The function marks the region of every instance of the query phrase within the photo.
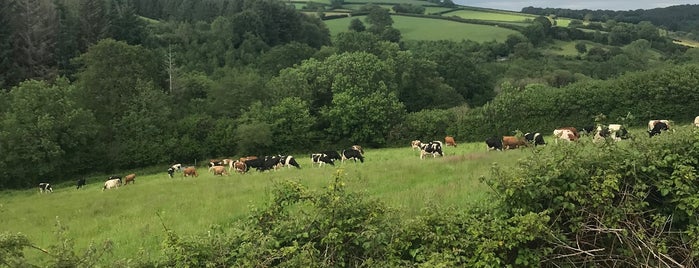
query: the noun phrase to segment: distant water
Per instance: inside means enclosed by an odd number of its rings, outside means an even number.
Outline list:
[[[690,4],[699,4],[699,0],[662,0],[658,1],[652,0],[626,0],[616,1],[608,0],[604,1],[598,0],[574,1],[556,1],[550,0],[520,1],[511,0],[501,1],[468,0],[451,0],[457,4],[469,6],[481,7],[515,11],[520,11],[525,7],[531,6],[544,8],[548,7],[555,8],[582,9],[588,9],[595,10],[599,9],[610,10],[625,10],[648,9],[677,5]]]

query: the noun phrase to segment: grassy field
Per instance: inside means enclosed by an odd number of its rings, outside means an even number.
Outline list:
[[[110,239],[115,246],[112,254],[105,261],[136,257],[139,250],[157,257],[165,235],[163,225],[181,235],[200,234],[213,224],[227,226],[248,215],[252,207],[261,207],[269,201],[275,182],[294,179],[312,190],[320,190],[330,184],[335,173],[339,172],[350,191],[363,193],[384,203],[398,213],[402,219],[410,219],[422,214],[421,210],[429,206],[465,208],[484,201],[490,190],[478,178],[488,177],[493,164],[506,168],[515,166],[520,159],[533,154],[533,150],[528,148],[501,152],[497,151],[486,152],[484,142],[460,143],[457,147],[444,147],[445,157],[419,159],[418,153],[407,146],[400,148],[366,149],[366,163],[347,162],[334,166],[312,167],[308,157],[299,155],[297,160],[302,167],[261,173],[254,171],[244,175],[214,176],[206,172],[206,168],[199,168],[200,176],[196,178],[185,178],[178,172],[173,180],[164,172],[137,176],[136,183],[116,189],[102,191],[101,187],[104,179],[90,178],[85,189],[77,190],[71,185],[57,186],[51,194],[40,194],[37,190],[5,191],[0,195],[0,231],[26,234],[35,245],[45,248],[58,242],[54,234],[57,221],[68,228],[68,236],[74,239],[77,250],[82,251],[91,242],[98,244]],[[545,140],[550,144],[539,150],[555,150],[557,146],[576,146],[565,142],[555,144],[548,135]],[[26,252],[32,263],[41,263],[44,256],[33,250]],[[632,129],[631,134],[648,137],[641,129]],[[580,143],[591,143],[591,137],[585,137]]]
[[[463,23],[443,20],[422,18],[399,16],[391,16],[394,22],[393,27],[400,30],[403,40],[451,40],[458,41],[466,39],[481,42],[495,40],[501,42],[507,39],[507,35],[519,33],[513,30],[492,26]],[[336,19],[324,21],[330,30],[332,35],[337,35],[338,33],[348,31],[348,27],[352,19],[357,18],[364,20],[364,16],[357,16],[348,18]],[[441,29],[435,32],[434,29]]]
[[[84,249],[91,242],[99,243],[111,239],[116,245],[112,258],[117,259],[132,256],[141,249],[156,255],[164,236],[162,224],[181,234],[195,234],[214,224],[226,225],[248,214],[251,206],[262,206],[270,197],[270,192],[275,182],[288,179],[297,180],[313,190],[328,186],[338,168],[344,175],[344,179],[350,190],[361,192],[381,200],[404,216],[411,217],[416,215],[429,203],[445,206],[464,206],[481,201],[488,190],[477,178],[488,174],[491,162],[514,163],[513,159],[521,157],[527,151],[493,152],[487,153],[483,143],[471,143],[445,149],[446,157],[420,160],[417,152],[407,147],[366,151],[366,162],[362,164],[349,162],[336,166],[312,167],[309,158],[298,156],[302,169],[285,169],[274,172],[252,172],[248,174],[217,177],[207,173],[205,168],[199,168],[201,175],[197,178],[183,178],[181,174],[176,174],[176,178],[170,179],[165,172],[138,176],[135,184],[124,186],[118,189],[102,191],[101,186],[103,180],[89,179],[86,188],[77,191],[73,186],[55,187],[52,194],[39,194],[37,190],[5,191],[0,197],[0,230],[27,234],[36,245],[44,247],[57,243],[54,234],[56,221],[68,227],[68,234],[75,239],[77,248]],[[38,258],[38,252],[29,251],[28,256]],[[162,223],[157,214],[162,216]]]
[[[494,12],[474,10],[457,10],[452,12],[444,13],[443,16],[455,16],[460,17],[466,19],[472,19],[490,21],[517,22],[525,22],[528,20],[532,20],[537,17],[533,15],[524,14],[520,13],[498,12]]]

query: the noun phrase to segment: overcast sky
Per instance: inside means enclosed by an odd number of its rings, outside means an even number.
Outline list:
[[[461,5],[481,7],[515,11],[520,11],[524,7],[531,6],[544,8],[549,7],[553,8],[586,9],[595,10],[599,9],[608,10],[625,10],[648,9],[686,4],[699,4],[699,0],[661,0],[657,1],[649,0],[628,0],[616,1],[610,0],[606,1],[600,0],[570,1],[539,0],[529,1],[506,0],[502,1],[497,0],[493,1],[477,0],[451,0],[455,3]]]

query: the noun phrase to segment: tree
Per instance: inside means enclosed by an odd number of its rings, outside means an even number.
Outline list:
[[[12,22],[14,31],[13,40],[14,56],[16,66],[20,71],[20,79],[46,79],[56,74],[55,68],[56,66],[53,53],[56,40],[55,38],[57,30],[58,20],[55,8],[52,2],[48,0],[24,0],[15,2],[15,14],[11,14]]]
[[[51,183],[59,182],[86,171],[91,167],[99,166],[94,161],[92,148],[96,140],[94,138],[98,128],[92,113],[79,107],[71,97],[75,87],[70,84],[67,79],[59,78],[52,84],[42,81],[30,80],[23,82],[1,97],[11,99],[7,112],[0,115],[0,152],[0,170],[0,188],[16,188],[33,186],[49,177]]]
[[[371,25],[368,30],[373,33],[379,35],[387,28],[392,26],[393,21],[388,10],[380,7],[381,6],[375,6],[373,5],[370,9],[365,19],[367,23]]]
[[[86,51],[89,46],[96,43],[107,35],[109,28],[109,19],[104,0],[79,0],[78,16],[80,19],[80,32],[79,45],[80,51]]]
[[[309,147],[314,136],[312,129],[315,123],[315,119],[310,114],[307,102],[299,98],[293,97],[283,99],[271,107],[264,105],[260,102],[253,103],[249,108],[238,120],[238,125],[262,123],[270,127],[272,137],[274,137],[268,146],[282,153]],[[260,148],[261,151],[266,148]]]
[[[144,43],[147,38],[146,24],[136,13],[133,3],[129,0],[111,0],[109,16],[110,14],[110,23],[108,27],[108,36],[117,40],[124,41],[129,44],[134,45],[144,44]]]
[[[366,28],[365,26],[361,20],[357,18],[355,18],[350,21],[349,30],[358,32],[362,32],[366,30]]]
[[[395,86],[392,81],[392,70],[374,55],[363,52],[357,53],[346,53],[328,58],[324,63],[327,67],[322,70],[319,78],[331,82],[332,100],[330,104],[323,109],[322,116],[330,124],[326,131],[335,137],[340,137],[344,140],[354,143],[361,143],[374,146],[385,144],[388,133],[394,126],[401,122],[405,112],[403,104],[399,102]]]
[[[575,47],[579,54],[583,54],[587,52],[587,47],[585,43],[581,42],[577,42],[575,45]]]

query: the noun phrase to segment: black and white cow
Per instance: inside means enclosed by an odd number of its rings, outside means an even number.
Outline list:
[[[424,143],[420,145],[421,152],[420,153],[420,159],[424,159],[425,155],[430,154],[434,156],[432,157],[436,157],[437,155],[444,156],[442,149],[442,142],[440,141],[433,141],[428,143]]]
[[[48,183],[42,182],[43,183],[39,183],[38,188],[39,186],[39,190],[41,193],[48,192],[53,192],[52,186]]]
[[[669,128],[667,124],[663,122],[656,122],[651,130],[648,131],[649,135],[649,137],[652,137],[659,134],[663,131],[665,131],[669,130]]]
[[[350,159],[354,160],[355,163],[358,158],[362,164],[364,160],[363,154],[358,150],[350,148],[342,151],[342,162],[343,162]]]
[[[540,145],[544,145],[546,144],[544,140],[542,135],[540,133],[536,132],[537,133],[526,133],[524,136],[527,141],[528,142],[535,145],[535,146]]]
[[[325,154],[329,157],[328,158],[333,160],[333,162],[335,161],[342,160],[342,157],[337,151],[333,150],[328,150],[319,152],[317,153],[321,154]]]
[[[264,169],[265,163],[265,159],[263,158],[257,158],[253,159],[245,160],[244,162],[246,166],[246,170],[247,172],[250,168],[254,168],[258,170],[259,171],[263,171]]]
[[[315,153],[310,155],[312,161],[312,165],[313,167],[316,163],[320,167],[324,164],[329,164],[334,166],[334,159],[330,158],[331,157],[326,154],[322,153]]]
[[[119,176],[112,176],[108,177],[108,180],[113,180],[115,179],[119,181],[119,183],[122,183],[122,178]]]
[[[170,168],[177,172],[181,172],[183,168],[182,165],[183,164],[178,163],[173,165]]]
[[[293,166],[299,169],[301,168],[300,166],[293,156],[281,156],[280,154],[279,159],[279,164],[282,168],[283,167],[285,166],[289,168],[292,166]]]
[[[501,139],[495,136],[493,136],[486,139],[487,149],[488,151],[493,150],[498,150],[502,151],[503,149],[503,144]]]
[[[82,178],[83,179],[79,179],[76,183],[77,187],[76,189],[79,189],[86,185],[86,179]]]
[[[173,176],[176,170],[174,167],[169,167],[171,168],[168,168],[167,172],[170,178],[173,178]]]

